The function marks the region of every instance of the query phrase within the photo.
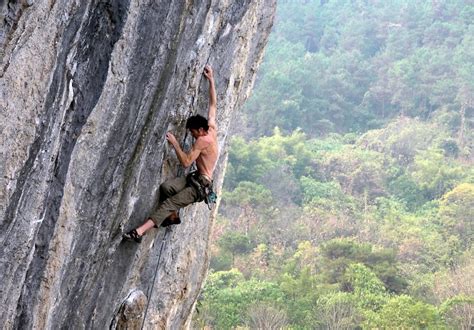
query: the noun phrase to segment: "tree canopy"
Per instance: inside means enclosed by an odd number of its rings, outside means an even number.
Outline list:
[[[474,4],[468,0],[445,1],[397,0],[392,1],[354,0],[283,1],[278,2],[276,21],[253,94],[246,105],[231,143],[218,218],[214,225],[210,276],[198,304],[194,323],[218,329],[254,328],[322,329],[385,328],[448,328],[471,329],[474,323],[473,261],[474,215],[473,119],[474,105]]]

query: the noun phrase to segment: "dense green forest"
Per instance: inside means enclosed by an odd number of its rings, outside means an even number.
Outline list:
[[[474,262],[472,245],[474,233],[474,172],[473,168],[474,122],[474,5],[472,1],[358,0],[282,1],[278,3],[276,21],[254,91],[235,127],[217,222],[213,225],[211,270],[197,306],[193,324],[195,328],[232,329],[307,329],[402,328],[471,329],[474,325]]]

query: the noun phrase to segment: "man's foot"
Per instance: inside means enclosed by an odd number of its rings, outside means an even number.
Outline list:
[[[176,225],[181,223],[181,221],[177,212],[178,211],[174,211],[162,222],[161,226],[164,227],[166,227],[172,225]]]
[[[131,241],[133,240],[134,241],[137,243],[141,243],[142,239],[142,236],[139,235],[136,229],[134,229],[130,231],[129,232],[122,235],[123,239]]]

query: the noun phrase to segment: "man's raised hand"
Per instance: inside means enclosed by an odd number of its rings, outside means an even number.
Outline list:
[[[204,69],[204,72],[203,73],[207,79],[212,80],[213,80],[213,71],[210,65],[206,65]]]

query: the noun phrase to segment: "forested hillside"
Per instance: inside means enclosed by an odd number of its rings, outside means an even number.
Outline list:
[[[474,233],[474,172],[473,168],[474,84],[474,5],[472,1],[350,0],[279,1],[277,18],[255,90],[235,128],[218,221],[215,225],[210,275],[198,305],[194,323],[196,327],[210,326],[215,329],[246,328],[279,328],[302,329],[327,328],[442,328],[471,329],[474,324],[474,263],[472,246]]]

